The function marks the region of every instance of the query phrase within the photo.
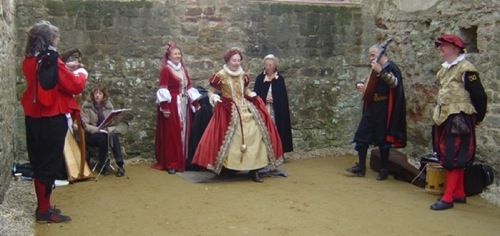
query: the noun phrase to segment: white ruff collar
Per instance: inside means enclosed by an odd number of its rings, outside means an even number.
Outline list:
[[[173,69],[177,70],[177,71],[181,69],[182,65],[180,62],[176,65],[172,62],[169,60],[168,59],[167,64],[173,68]]]
[[[269,76],[265,73],[265,71],[262,73],[265,75],[264,80],[264,82],[270,82],[274,79],[278,79],[279,78],[278,76],[278,72],[276,71],[273,75]]]
[[[445,62],[441,65],[444,67],[448,69],[454,65],[458,64],[461,61],[465,59],[465,55],[464,54],[460,54],[452,63]]]
[[[227,65],[223,65],[223,68],[225,72],[231,76],[239,76],[243,74],[244,72],[241,66],[239,67],[237,71],[233,71],[228,68]]]

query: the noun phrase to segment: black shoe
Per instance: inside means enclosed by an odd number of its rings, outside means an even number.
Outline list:
[[[438,201],[429,207],[431,208],[429,209],[434,210],[443,210],[451,208],[455,207],[454,206],[453,202],[449,203],[442,201]]]
[[[453,198],[453,203],[458,203],[465,204],[466,202],[466,197],[462,197],[460,198]],[[438,197],[437,201],[441,201],[441,197]]]
[[[223,168],[220,173],[219,175],[223,177],[230,178],[232,178],[236,176],[236,174],[238,171],[230,169],[224,168]]]
[[[60,223],[64,222],[71,221],[71,218],[68,216],[63,215],[59,213],[54,210],[52,210],[49,208],[50,209],[45,212],[41,212],[37,211],[35,215],[37,223]]]
[[[116,177],[123,177],[125,175],[125,171],[123,167],[118,167],[118,169],[116,173]]]
[[[255,182],[262,183],[263,181],[260,177],[257,170],[252,170],[248,172],[250,179],[254,181]]]
[[[59,214],[61,214],[62,211],[54,206],[50,206],[48,210],[50,212],[55,212]],[[35,211],[35,217],[38,212],[39,211],[37,207]]]
[[[176,170],[174,169],[167,169],[167,172],[170,174],[175,174],[176,172]]]
[[[366,172],[366,170],[365,168],[361,168],[357,162],[353,167],[345,169],[348,172],[354,176],[360,177],[364,177]]]
[[[388,170],[386,169],[381,169],[377,177],[375,178],[378,180],[383,180],[387,179],[388,175]]]

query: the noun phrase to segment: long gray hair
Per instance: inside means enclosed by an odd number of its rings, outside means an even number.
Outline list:
[[[39,53],[46,50],[51,46],[54,47],[57,42],[59,38],[59,29],[47,21],[41,21],[35,24],[29,29],[28,34],[28,38],[26,43],[25,52],[25,56],[34,56]]]

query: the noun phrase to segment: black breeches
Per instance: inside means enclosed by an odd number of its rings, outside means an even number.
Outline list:
[[[32,166],[34,177],[44,183],[49,187],[52,187],[56,178],[61,175],[59,173],[64,167],[64,146],[66,134],[68,130],[68,125],[66,116],[63,114],[51,117],[36,118],[25,116],[26,135],[27,147],[29,159]]]
[[[385,144],[386,140],[387,130],[387,101],[382,101],[378,102],[373,102],[369,107],[364,110],[359,124],[354,137],[353,142],[357,144],[365,144],[367,145],[374,144],[378,146]]]

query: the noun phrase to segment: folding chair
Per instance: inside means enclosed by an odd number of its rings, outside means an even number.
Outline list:
[[[108,145],[108,154],[107,152],[106,158],[99,171],[97,176],[95,177],[94,181],[98,181],[99,177],[107,166],[109,166],[114,172],[115,170],[115,168],[111,163],[112,150],[111,143],[111,137],[108,133],[107,135]],[[98,160],[93,167],[92,170],[92,171],[96,171],[95,170],[100,163]]]

